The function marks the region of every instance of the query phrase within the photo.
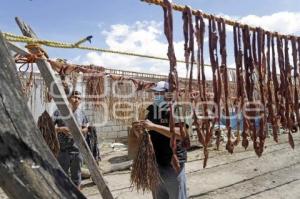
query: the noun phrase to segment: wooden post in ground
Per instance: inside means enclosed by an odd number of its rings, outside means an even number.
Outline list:
[[[78,126],[71,110],[68,105],[68,102],[60,79],[56,77],[49,63],[44,59],[38,59],[36,63],[40,71],[41,75],[45,81],[48,88],[51,92],[53,98],[65,122],[71,131],[76,144],[79,146],[79,149],[82,154],[84,159],[87,164],[93,180],[97,186],[101,194],[104,199],[112,199],[113,197],[101,174],[97,164],[93,157],[91,152]],[[30,26],[26,24],[18,18],[15,19],[22,32],[24,36],[32,37],[33,38],[37,38],[36,34],[33,31]],[[38,51],[38,48],[33,48],[32,51]]]
[[[73,185],[71,181],[64,173],[52,153],[46,145],[41,133],[35,124],[33,117],[27,106],[27,100],[21,95],[21,89],[20,80],[18,79],[16,66],[13,59],[10,54],[5,39],[0,31],[0,186],[10,198],[20,199],[29,198],[35,199],[46,198],[71,198],[76,199],[81,198],[85,198],[79,190]]]

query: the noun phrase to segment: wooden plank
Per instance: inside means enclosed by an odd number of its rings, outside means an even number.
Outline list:
[[[20,54],[21,55],[28,55],[29,53],[15,45],[10,42],[7,42],[7,44],[8,48],[16,53]]]
[[[0,121],[0,185],[7,195],[12,198],[85,198],[79,190],[75,187],[67,176],[66,176],[48,147],[45,148],[46,144],[34,122],[33,118],[20,91],[20,82],[17,76],[16,66],[1,32],[0,33]]]
[[[101,194],[104,199],[111,199],[113,198],[112,194],[109,189],[104,180],[88,146],[78,126],[71,110],[68,105],[68,102],[60,79],[56,77],[49,63],[44,59],[40,59],[36,62],[41,74],[44,79],[49,90],[52,91],[53,98],[61,114],[64,118],[65,123],[66,123],[73,135],[75,142],[79,147],[79,149],[82,154],[85,161],[86,162],[92,177],[99,190]],[[37,38],[36,34],[33,31],[30,26],[26,24],[18,18],[16,18],[16,21],[22,31],[23,35],[34,38]],[[40,49],[35,48],[31,50],[34,52]]]

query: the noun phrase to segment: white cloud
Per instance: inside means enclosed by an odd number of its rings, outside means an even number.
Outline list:
[[[102,31],[105,41],[109,49],[127,52],[134,52],[140,54],[151,55],[161,57],[167,57],[167,48],[168,46],[163,31],[162,23],[153,21],[138,21],[132,25],[120,24],[111,25],[109,30]],[[152,59],[107,53],[89,52],[84,56],[79,58],[77,57],[72,61],[80,62],[84,64],[93,64],[111,68],[141,72],[161,74],[168,75],[169,67],[169,62],[165,61]],[[183,60],[183,40],[178,42],[174,42],[175,53],[178,60]],[[178,64],[178,72],[182,77],[185,76],[185,64]]]
[[[281,33],[287,34],[291,34],[300,32],[300,22],[299,24],[300,18],[300,13],[298,12],[278,12],[271,15],[262,16],[250,15],[243,17],[239,19],[240,22],[254,26],[259,26],[263,28],[264,29],[272,31],[277,31]]]

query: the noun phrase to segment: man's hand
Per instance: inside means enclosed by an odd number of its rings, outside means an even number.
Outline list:
[[[62,133],[66,135],[70,135],[70,131],[68,127],[58,127],[56,128],[57,132],[58,132]]]
[[[173,137],[172,136],[172,133],[170,131],[170,127],[165,126],[158,124],[156,124],[154,123],[149,120],[143,120],[145,121],[141,121],[140,120],[142,127],[148,130],[156,131],[156,132],[169,138]],[[181,136],[180,129],[179,127],[175,127],[175,133],[177,141],[182,139]]]
[[[155,125],[154,123],[147,119],[148,120],[141,121],[141,124],[145,129],[152,130],[154,129]]]
[[[81,128],[81,132],[84,136],[85,135],[88,133],[88,127],[83,127]]]

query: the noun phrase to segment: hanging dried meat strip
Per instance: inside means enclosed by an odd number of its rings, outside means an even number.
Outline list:
[[[90,72],[91,71],[98,71],[96,72],[90,73],[86,73],[86,75],[84,75],[83,79],[85,82],[86,87],[85,90],[85,94],[89,97],[85,99],[87,100],[85,101],[92,102],[93,109],[94,108],[100,108],[101,106],[100,102],[105,98],[101,97],[104,93],[105,90],[104,85],[105,87],[104,81],[105,83],[104,74],[104,70],[106,70],[102,67],[98,67],[92,65],[84,67]]]
[[[298,49],[298,57],[300,60],[300,38],[297,39]],[[299,76],[300,71],[300,67],[299,66],[297,67],[299,71],[298,71],[297,75],[298,83],[298,87],[300,84],[300,74]],[[298,101],[296,102],[295,100],[295,104],[298,104],[298,107],[297,111],[300,111],[299,108],[300,110],[300,102]],[[298,121],[298,125],[300,129],[300,118],[299,120],[297,118]],[[294,85],[297,86],[297,84]],[[298,96],[297,96],[298,98],[300,97]]]
[[[236,103],[235,103],[237,111],[236,110],[237,116],[237,138],[234,144],[238,145],[240,138],[240,118],[239,120],[240,113],[244,105],[244,97],[245,99],[244,92],[244,88],[243,69],[243,56],[241,38],[241,32],[240,27],[238,23],[236,23],[233,28],[234,30],[234,51],[236,67]]]
[[[155,84],[154,82],[150,82],[141,80],[138,80],[133,78],[129,78],[129,80],[131,80],[135,86],[136,87],[136,91],[145,90],[152,88],[152,87],[156,85]]]
[[[249,38],[248,40],[249,42],[249,47],[248,62],[245,62],[245,70],[246,68],[248,74],[246,79],[248,79],[248,84],[246,80],[246,85],[249,89],[249,92],[247,89],[247,96],[249,104],[250,111],[245,115],[251,119],[248,120],[250,124],[250,129],[251,137],[253,141],[253,147],[257,155],[260,156],[260,148],[259,143],[257,138],[258,138],[256,130],[256,121],[257,113],[253,110],[257,107],[254,103],[255,99],[254,93],[255,89],[256,78],[255,69],[256,69],[258,64],[257,53],[256,43],[257,39],[255,31],[252,31],[252,46],[250,43],[250,37],[251,39],[250,33],[248,34]]]
[[[293,106],[296,116],[296,122],[298,127],[296,128],[300,127],[300,120],[299,105],[298,88],[298,86],[300,82],[297,83],[299,77],[298,70],[298,61],[297,46],[297,42],[295,37],[292,37],[292,50],[293,62],[294,80],[294,108]]]
[[[216,111],[214,106],[213,111],[218,116],[213,119],[212,124],[209,129],[205,136],[204,156],[204,167],[206,166],[208,158],[208,149],[207,149],[212,137],[212,132],[214,129],[214,125],[218,119],[220,124],[220,108],[221,88],[221,81],[219,68],[218,61],[218,53],[217,49],[218,43],[218,37],[216,29],[215,19],[214,16],[210,16],[209,21],[209,50],[210,58],[212,69],[213,78],[212,82],[213,84],[214,102],[216,106],[217,104],[217,109]]]
[[[203,92],[201,86],[201,58],[203,58],[203,34],[205,33],[201,33],[205,31],[205,27],[203,28],[202,29],[201,18],[203,23],[203,19],[200,11],[197,11],[197,13],[195,17],[195,34],[197,46],[197,54],[196,58],[197,62],[197,85],[199,93],[199,97],[201,101],[202,100]]]
[[[213,79],[212,81],[213,85],[214,101],[217,106],[218,104],[218,108],[216,109],[219,109],[220,100],[221,92],[221,85],[220,87],[221,82],[219,81],[220,79],[219,67],[218,60],[218,52],[217,48],[218,44],[218,37],[216,29],[215,19],[212,15],[209,20],[209,51],[211,64]],[[218,113],[218,117],[220,116],[219,112],[221,111],[219,110],[213,110],[213,111]],[[217,120],[218,118],[214,119]]]
[[[164,0],[164,3],[165,7],[163,7],[164,13],[164,32],[165,34],[169,45],[168,46],[168,51],[167,55],[169,59],[170,63],[170,71],[169,76],[170,88],[170,92],[171,92],[175,91],[178,87],[178,76],[176,66],[177,65],[175,53],[173,43],[173,24],[172,9],[172,5],[170,1],[168,0]]]
[[[280,108],[279,107],[279,83],[277,77],[276,60],[275,53],[275,49],[274,44],[275,46],[274,38],[273,34],[271,39],[272,53],[272,77],[273,89],[274,93],[275,105],[274,118],[272,118],[276,121],[274,121],[279,128],[280,117],[278,112]],[[273,136],[275,141],[278,142],[278,138],[279,130],[277,131],[273,131]],[[275,114],[276,112],[276,116]]]
[[[271,32],[267,32],[267,94],[268,92],[267,99],[268,99],[266,104],[268,109],[268,116],[267,120],[272,124],[272,128],[273,138],[275,142],[278,142],[278,138],[279,128],[276,117],[274,113],[273,104],[273,94],[271,84],[272,82],[274,85],[274,81],[272,77],[271,68],[271,39],[273,39],[273,38],[270,33]],[[273,40],[272,42],[272,50],[273,48]],[[276,75],[276,69],[275,71],[275,77]]]
[[[179,92],[178,83],[178,76],[176,67],[177,63],[176,62],[176,58],[173,43],[173,24],[172,9],[172,5],[170,1],[168,0],[164,0],[163,2],[165,6],[163,6],[164,16],[164,32],[168,42],[168,52],[167,54],[170,62],[169,83],[170,87],[169,91],[172,95],[175,91],[176,92],[175,97],[175,101],[176,99],[177,100]],[[173,114],[173,105],[172,100],[174,100],[171,96],[169,100],[170,114],[170,131],[172,134],[172,136],[170,140],[170,146],[172,150],[173,154],[171,163],[174,169],[178,172],[179,172],[180,168],[178,157],[176,155],[176,147],[175,128],[175,124]]]
[[[26,95],[27,99],[29,97],[33,87],[34,83],[33,62],[34,64],[36,60],[36,59],[34,55],[31,54],[27,55],[23,55],[17,54],[13,57],[15,58],[15,63],[20,65],[18,68],[18,74],[21,81],[22,91],[25,97]],[[27,81],[25,81],[27,78],[26,73],[28,73],[29,71],[29,76]],[[26,67],[23,71],[23,67],[26,66]]]
[[[205,145],[205,135],[209,133],[209,124],[207,107],[206,100],[206,81],[204,69],[204,56],[203,51],[204,43],[205,25],[201,11],[197,11],[195,18],[196,39],[198,48],[197,51],[197,81],[199,93],[200,101],[204,102],[203,105],[203,113],[204,117],[201,122],[200,122],[195,109],[194,107],[193,112],[193,124],[195,125],[198,138],[198,140],[204,147]]]
[[[190,7],[186,6],[182,13],[183,24],[184,42],[184,55],[185,57],[187,76],[190,69],[189,86],[188,93],[187,90],[187,86],[185,82],[185,89],[186,91],[184,97],[184,101],[186,102],[191,101],[192,104],[195,99],[193,94],[192,96],[193,69],[194,59],[194,31],[192,15],[192,11]],[[190,146],[190,142],[189,138],[188,131],[184,131],[185,126],[181,120],[182,119],[179,120],[180,124],[180,126],[179,124],[181,136],[183,139],[183,146],[187,148],[191,147]],[[182,113],[184,116],[184,120],[187,114],[187,110],[185,105],[183,105],[181,114]]]
[[[264,53],[265,47],[265,32],[261,28],[257,28],[257,36],[258,56],[258,64],[257,68],[258,74],[258,79],[260,94],[260,102],[262,105],[263,109],[259,114],[259,128],[258,132],[259,142],[259,146],[256,151],[257,155],[260,156],[262,155],[264,149],[264,145],[266,136],[265,125],[266,124],[265,119],[265,92],[264,94],[265,87],[264,89],[265,81],[265,60],[266,62],[265,55],[265,51]]]
[[[285,72],[286,76],[285,83],[286,87],[285,88],[285,116],[289,133],[288,139],[291,146],[294,150],[294,143],[293,138],[291,132],[293,128],[294,124],[293,121],[296,121],[292,118],[294,118],[293,109],[293,105],[294,103],[292,99],[292,86],[291,67],[289,59],[289,41],[287,37],[284,38],[285,44],[285,68]]]
[[[188,6],[186,6],[182,13],[183,25],[184,44],[184,54],[186,66],[186,69],[188,72],[189,68],[189,61],[191,50],[189,47],[189,39],[190,35],[189,32],[189,28],[190,12],[189,12],[190,10]]]
[[[292,92],[291,91],[292,82],[291,71],[292,70],[291,67],[289,59],[289,42],[288,38],[284,38],[284,43],[285,43],[284,47],[285,67],[285,87],[285,116],[287,121],[288,129],[291,130],[293,125],[291,116],[292,114],[292,109],[293,103],[291,95]]]
[[[253,61],[251,52],[250,35],[249,28],[247,25],[242,28],[243,35],[242,33],[244,52],[244,69],[245,75],[244,73],[245,83],[245,89],[246,93],[245,97],[247,97],[248,102],[252,102],[253,100]],[[253,131],[253,124],[251,120],[250,122],[249,116],[253,116],[253,115],[250,111],[246,112],[243,121],[243,125],[244,129],[242,135],[242,144],[245,149],[248,147],[249,143],[248,139],[250,130]],[[254,130],[255,132],[255,127]]]
[[[154,82],[145,81],[143,80],[139,80],[134,78],[117,75],[113,75],[111,74],[107,76],[109,77],[114,81],[132,81],[132,82],[136,88],[136,91],[145,90],[146,88],[146,90],[151,88],[156,85],[155,84]]]
[[[278,63],[280,74],[280,81],[278,95],[278,106],[277,111],[279,118],[280,116],[280,121],[283,127],[286,129],[288,128],[287,126],[287,122],[285,112],[285,103],[286,85],[286,77],[284,60],[283,45],[281,36],[277,35],[277,47]]]
[[[199,143],[203,145],[201,146],[205,146],[205,134],[204,134],[202,129],[200,125],[200,123],[197,116],[196,112],[194,109],[193,116],[193,125],[195,125],[195,127]]]
[[[218,22],[218,28],[219,36],[221,61],[220,72],[222,76],[222,80],[224,87],[225,107],[226,124],[227,134],[227,138],[226,149],[229,151],[227,152],[233,153],[234,147],[234,145],[232,141],[231,127],[230,124],[230,116],[228,104],[228,100],[229,96],[228,91],[228,80],[227,61],[226,42],[226,27],[224,19],[220,18]]]
[[[251,47],[253,48],[251,48],[252,52],[253,64],[256,68],[258,64],[257,52],[257,48],[256,44],[257,42],[257,38],[256,31],[253,31],[252,34],[252,43]]]
[[[184,45],[185,55],[185,59],[187,71],[190,71],[189,82],[189,92],[192,92],[193,71],[194,57],[194,30],[192,16],[192,11],[190,7],[188,6],[186,6],[182,14],[183,14],[182,19],[183,17],[184,25],[183,23],[184,41],[185,41]]]
[[[202,14],[200,11],[197,11],[197,14],[195,18],[196,23],[195,28],[196,26],[196,38],[198,47],[197,54],[197,78],[199,93],[200,96],[202,101],[206,101],[206,82],[204,66],[204,53],[203,51],[204,43],[205,25]],[[207,112],[207,110],[204,111]],[[202,83],[201,81],[202,79]]]

